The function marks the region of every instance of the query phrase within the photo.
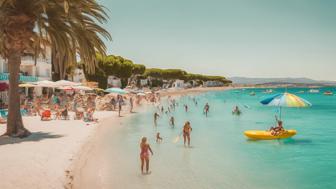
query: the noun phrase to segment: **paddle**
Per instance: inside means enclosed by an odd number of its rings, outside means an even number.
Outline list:
[[[173,143],[177,143],[179,141],[182,134],[182,131],[173,141]]]

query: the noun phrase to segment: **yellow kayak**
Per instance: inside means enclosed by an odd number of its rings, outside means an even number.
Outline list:
[[[262,140],[268,140],[279,139],[288,138],[294,136],[296,134],[296,130],[286,130],[280,134],[275,136],[276,135],[272,135],[270,131],[254,130],[244,131],[245,136],[246,136],[251,139]]]

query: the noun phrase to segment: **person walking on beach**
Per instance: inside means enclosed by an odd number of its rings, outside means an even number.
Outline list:
[[[143,137],[140,144],[140,148],[141,150],[140,154],[141,164],[141,170],[142,174],[145,174],[144,169],[144,164],[146,164],[146,174],[147,174],[151,173],[149,171],[149,155],[150,157],[149,151],[153,156],[153,152],[150,146],[147,142],[147,138],[145,137]]]
[[[188,143],[189,148],[190,146],[190,134],[192,130],[192,128],[189,121],[187,121],[184,125],[183,130],[184,146],[186,146],[186,140]]]
[[[154,121],[155,127],[157,124],[157,119],[160,117],[158,113],[156,111],[154,114]]]
[[[204,112],[207,118],[209,110],[210,107],[208,103],[206,103],[206,105],[204,107]]]
[[[134,98],[130,97],[130,113],[134,112],[133,111],[133,99]]]
[[[119,118],[121,115],[120,116],[122,108],[123,99],[121,95],[118,95],[117,100],[118,98],[118,112]]]

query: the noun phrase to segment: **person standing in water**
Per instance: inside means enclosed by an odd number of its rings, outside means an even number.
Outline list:
[[[186,104],[184,105],[185,111],[186,112],[188,112],[188,105]]]
[[[140,154],[141,166],[141,171],[143,175],[145,173],[144,170],[144,164],[146,164],[146,173],[147,174],[151,173],[149,171],[149,155],[150,157],[149,151],[153,156],[153,152],[150,146],[147,142],[147,138],[145,137],[143,137],[140,144],[140,148],[141,150]]]
[[[170,120],[170,124],[173,128],[175,125],[175,120],[173,116],[171,116]]]
[[[154,114],[154,124],[157,125],[157,119],[160,117],[158,113],[156,111]]]
[[[190,146],[190,134],[192,130],[192,128],[189,121],[187,121],[184,125],[183,130],[184,146],[186,146],[186,140],[188,143],[189,148]]]
[[[210,107],[208,103],[206,103],[206,105],[204,107],[204,112],[207,118],[209,110]]]

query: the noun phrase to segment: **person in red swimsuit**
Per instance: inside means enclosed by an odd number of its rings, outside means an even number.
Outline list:
[[[184,142],[184,146],[186,146],[186,140],[188,143],[189,148],[190,146],[190,134],[192,130],[192,128],[189,121],[188,121],[184,124],[183,129],[183,134]]]
[[[144,174],[144,170],[143,170],[145,162],[146,164],[146,174],[150,173],[149,172],[149,155],[150,157],[149,151],[153,156],[153,152],[150,146],[147,142],[147,138],[145,137],[143,137],[140,144],[141,153],[140,151],[141,166],[141,170],[142,174]]]

